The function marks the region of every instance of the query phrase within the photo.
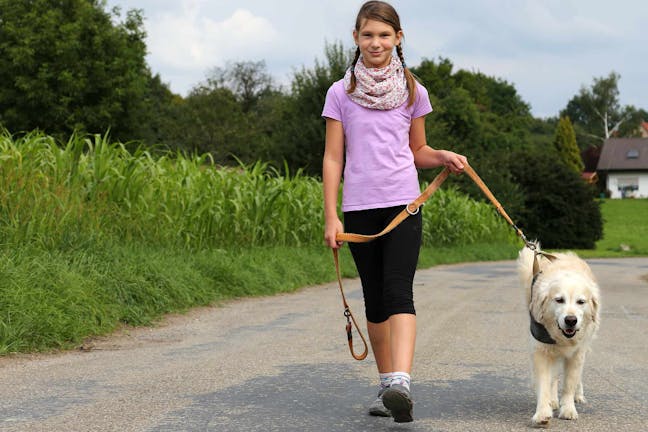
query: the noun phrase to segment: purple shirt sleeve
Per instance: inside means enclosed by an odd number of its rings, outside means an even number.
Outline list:
[[[334,84],[328,89],[323,110],[322,117],[329,118],[339,121],[342,121],[342,114],[339,100],[336,93],[336,85]]]

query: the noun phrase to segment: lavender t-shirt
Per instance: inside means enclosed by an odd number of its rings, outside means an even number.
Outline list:
[[[341,121],[344,130],[346,159],[344,173],[342,212],[388,207],[407,204],[417,198],[420,193],[418,177],[409,143],[409,136],[411,120],[432,112],[427,90],[417,82],[416,89],[416,99],[412,106],[408,107],[408,101],[399,107],[389,110],[380,110],[365,108],[350,99],[345,91],[343,79],[334,83],[328,90],[322,114],[323,117]]]

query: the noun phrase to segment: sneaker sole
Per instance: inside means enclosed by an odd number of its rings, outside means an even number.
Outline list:
[[[388,410],[373,409],[369,410],[369,415],[373,416],[384,417],[391,417],[391,412]]]
[[[402,423],[413,421],[412,411],[413,405],[413,401],[404,393],[397,391],[391,391],[387,390],[383,395],[383,402],[386,408],[389,409],[395,422]]]

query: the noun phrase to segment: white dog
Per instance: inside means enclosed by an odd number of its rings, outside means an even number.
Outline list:
[[[527,304],[529,308],[533,348],[533,368],[537,402],[536,412],[532,418],[532,425],[537,426],[548,426],[554,410],[559,408],[559,417],[563,419],[575,419],[579,416],[574,403],[585,402],[581,380],[585,356],[599,326],[599,288],[589,266],[573,253],[559,254],[552,254],[551,259],[541,255],[536,256],[534,251],[527,247],[520,251],[518,261],[518,272],[523,285],[527,291]],[[560,371],[564,371],[562,395],[558,401],[558,380]],[[534,272],[534,259],[537,259],[537,265]]]

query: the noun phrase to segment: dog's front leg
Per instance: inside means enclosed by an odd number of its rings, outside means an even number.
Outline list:
[[[533,426],[547,426],[552,418],[553,414],[551,403],[552,395],[553,373],[553,365],[554,359],[549,356],[544,352],[540,350],[536,350],[533,355],[533,359],[534,377],[537,401],[536,411],[532,419]]]
[[[558,388],[559,374],[554,370],[552,378],[551,395],[551,406],[553,410],[555,410],[559,408]]]
[[[574,399],[576,404],[577,403],[587,403],[587,401],[584,395],[582,380],[582,376],[581,375],[581,380],[578,384],[575,397]]]
[[[580,385],[584,360],[584,352],[577,352],[574,356],[565,360],[565,376],[562,397],[561,396],[559,417],[563,419],[578,419],[578,414],[575,405],[575,398],[577,390],[580,390],[582,398],[582,385]]]

